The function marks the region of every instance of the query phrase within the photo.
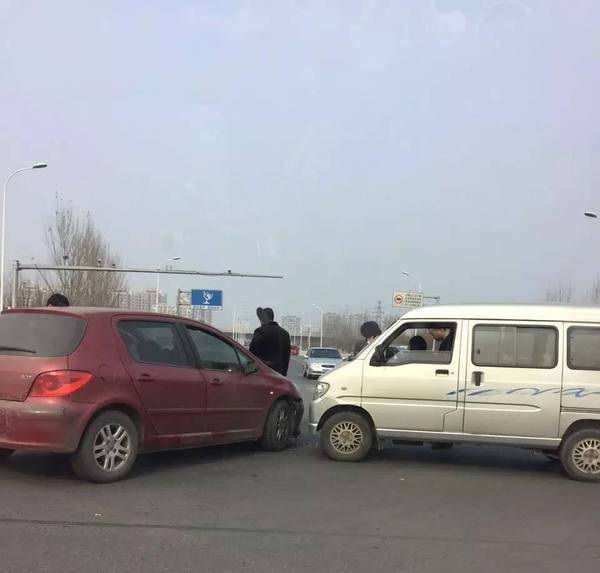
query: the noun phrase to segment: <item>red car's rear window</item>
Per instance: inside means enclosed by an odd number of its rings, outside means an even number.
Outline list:
[[[54,357],[69,355],[77,348],[83,337],[86,326],[86,321],[80,318],[48,313],[24,313],[9,313],[0,316],[0,355],[7,354],[27,356]]]

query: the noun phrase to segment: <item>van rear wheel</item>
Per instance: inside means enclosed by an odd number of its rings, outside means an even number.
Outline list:
[[[336,461],[356,462],[365,458],[371,450],[373,442],[373,432],[369,423],[361,414],[351,411],[343,411],[332,416],[325,421],[320,433],[320,444],[327,456]]]
[[[0,449],[0,459],[2,459],[6,458],[16,451],[12,449],[2,449],[4,448]]]
[[[592,482],[600,482],[600,429],[592,428],[577,430],[567,437],[561,446],[560,453],[561,462],[564,469],[571,478],[581,481]]]
[[[111,410],[101,414],[91,421],[84,433],[78,449],[71,457],[71,465],[76,475],[81,479],[97,483],[105,483],[114,482],[124,478],[131,471],[136,459],[139,445],[137,428],[131,418],[121,411]]]

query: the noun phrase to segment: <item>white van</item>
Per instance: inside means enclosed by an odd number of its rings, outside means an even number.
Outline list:
[[[365,457],[374,445],[388,439],[399,442],[431,442],[442,448],[454,443],[503,444],[535,449],[560,460],[568,475],[582,481],[600,481],[600,308],[544,305],[459,305],[426,307],[407,313],[354,359],[320,378],[310,408],[310,426],[313,433],[319,432],[322,449],[334,460],[357,461]]]

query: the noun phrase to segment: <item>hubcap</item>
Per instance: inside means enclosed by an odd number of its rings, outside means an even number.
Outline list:
[[[278,441],[282,441],[287,439],[289,435],[289,417],[287,409],[283,408],[279,413],[276,422],[276,437]]]
[[[600,474],[600,439],[586,439],[577,443],[572,453],[572,459],[577,469],[584,473],[591,474]]]
[[[113,472],[117,471],[126,463],[130,456],[131,452],[131,440],[129,435],[125,428],[119,424],[108,424],[100,429],[95,438],[94,443],[94,457],[96,462],[101,469],[108,472]]]
[[[340,422],[333,427],[330,433],[330,442],[334,449],[340,453],[345,454],[351,454],[356,452],[361,446],[363,442],[363,434],[359,426],[355,423],[345,421],[347,422]]]

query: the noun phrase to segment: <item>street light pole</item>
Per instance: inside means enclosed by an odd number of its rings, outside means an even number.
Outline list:
[[[9,175],[4,184],[2,198],[2,229],[0,251],[0,311],[2,311],[4,307],[4,270],[5,248],[5,234],[6,194],[9,183],[14,176],[22,172],[34,169],[47,168],[47,163],[37,163],[29,167],[18,169]]]
[[[158,312],[159,303],[159,299],[160,277],[160,268],[157,272],[156,281],[156,286],[155,307],[155,312]],[[164,261],[165,263],[169,261],[177,261],[181,260],[181,257],[177,256],[176,257],[172,257],[167,259]]]
[[[323,347],[323,324],[324,312],[323,308],[318,305],[313,303],[312,306],[313,306],[319,310],[321,314],[320,331],[320,347]]]
[[[418,293],[422,293],[422,284],[420,279],[419,278],[418,285]],[[402,274],[406,276],[411,276],[409,272],[405,270],[404,271],[403,269]]]

